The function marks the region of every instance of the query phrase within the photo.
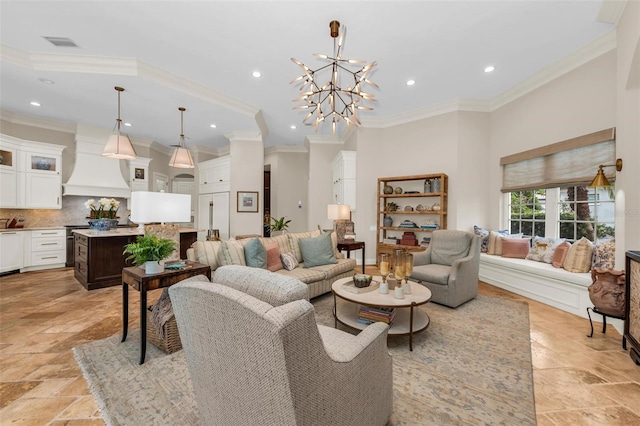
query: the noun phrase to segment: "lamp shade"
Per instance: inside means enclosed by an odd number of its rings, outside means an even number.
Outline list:
[[[127,135],[116,132],[110,136],[104,148],[102,155],[110,158],[123,159],[129,159],[127,160],[135,159],[137,155],[131,141]]]
[[[603,170],[603,166],[600,166],[598,170],[597,174],[589,186],[592,187],[607,187],[611,186],[609,181],[605,175]]]
[[[169,162],[169,167],[182,168],[194,168],[194,163],[190,152],[187,148],[183,147],[176,147],[173,153]]]
[[[191,195],[187,194],[182,194],[142,191],[135,191],[131,193],[131,220],[136,223],[141,224],[145,224],[157,222],[189,222],[191,219]]]
[[[343,219],[348,220],[350,217],[350,206],[345,204],[329,204],[327,207],[327,218],[331,220],[339,220]]]

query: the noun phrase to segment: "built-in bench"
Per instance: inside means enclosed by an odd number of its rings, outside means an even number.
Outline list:
[[[481,281],[585,318],[588,318],[586,308],[593,307],[588,294],[588,288],[592,281],[590,273],[573,273],[560,268],[555,268],[550,264],[523,259],[509,258],[481,253],[479,276]],[[608,319],[607,323],[612,324],[622,335],[623,329],[623,320]],[[594,318],[595,321],[601,322],[602,318]]]

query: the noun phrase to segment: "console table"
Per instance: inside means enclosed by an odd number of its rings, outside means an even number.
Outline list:
[[[145,359],[146,352],[147,314],[147,291],[168,287],[178,283],[187,278],[198,275],[204,275],[211,279],[211,270],[210,266],[191,261],[186,261],[186,267],[175,270],[168,270],[155,274],[146,274],[144,268],[136,267],[127,267],[122,270],[123,302],[123,333],[121,343],[126,340],[128,328],[128,290],[130,286],[140,292],[140,359],[139,364],[143,364]]]

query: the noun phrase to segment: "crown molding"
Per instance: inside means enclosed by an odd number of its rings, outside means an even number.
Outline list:
[[[189,80],[163,70],[141,61],[137,61],[138,63],[139,76],[162,85],[192,96],[205,100],[250,117],[255,118],[260,111],[260,109],[214,90],[206,86],[201,85]]]
[[[484,100],[462,99],[458,99],[428,106],[410,111],[393,115],[386,117],[381,117],[361,119],[363,127],[370,128],[385,128],[404,124],[448,113],[459,111],[484,112],[490,112],[490,102]]]
[[[13,48],[5,45],[1,45],[0,54],[0,59],[29,69],[62,72],[71,72],[116,75],[127,75],[136,76],[172,89],[213,103],[255,119],[258,127],[263,126],[268,131],[263,119],[256,117],[260,112],[260,108],[253,106],[204,86],[166,71],[134,58],[93,56],[81,55],[67,55],[47,53],[32,53]]]
[[[194,145],[189,148],[192,154],[201,154],[199,153],[215,156],[216,158],[221,156],[230,155],[230,144],[226,145],[227,146],[216,148],[206,147],[198,145]]]
[[[618,23],[629,0],[603,0],[600,10],[596,19],[601,22],[611,23],[616,27]]]
[[[230,142],[237,141],[263,141],[262,134],[258,131],[233,131],[224,135]]]
[[[74,123],[61,122],[32,116],[22,115],[9,112],[4,110],[0,110],[0,119],[1,119],[14,124],[24,125],[46,129],[74,134],[76,133],[77,125]]]
[[[281,153],[308,153],[308,149],[306,147],[298,145],[279,145],[277,146],[272,146],[265,148],[264,153],[266,155],[276,154]]]
[[[534,75],[499,95],[491,100],[491,111],[499,108],[529,93],[596,58],[616,48],[616,34],[615,30],[611,30],[592,42],[586,45],[553,64],[543,69]]]

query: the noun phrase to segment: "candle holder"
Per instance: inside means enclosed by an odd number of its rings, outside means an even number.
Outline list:
[[[393,270],[394,277],[397,283],[396,286],[399,287],[402,285],[402,281],[405,275],[405,253],[404,249],[394,249],[394,265]]]
[[[411,286],[408,280],[412,273],[413,263],[413,253],[406,252],[404,256],[405,264],[405,283],[403,286],[403,292],[406,294],[411,294]]]
[[[379,268],[382,278],[382,282],[378,291],[382,294],[388,294],[388,285],[387,280],[390,270],[390,266],[389,255],[384,253],[380,255],[379,264]]]

